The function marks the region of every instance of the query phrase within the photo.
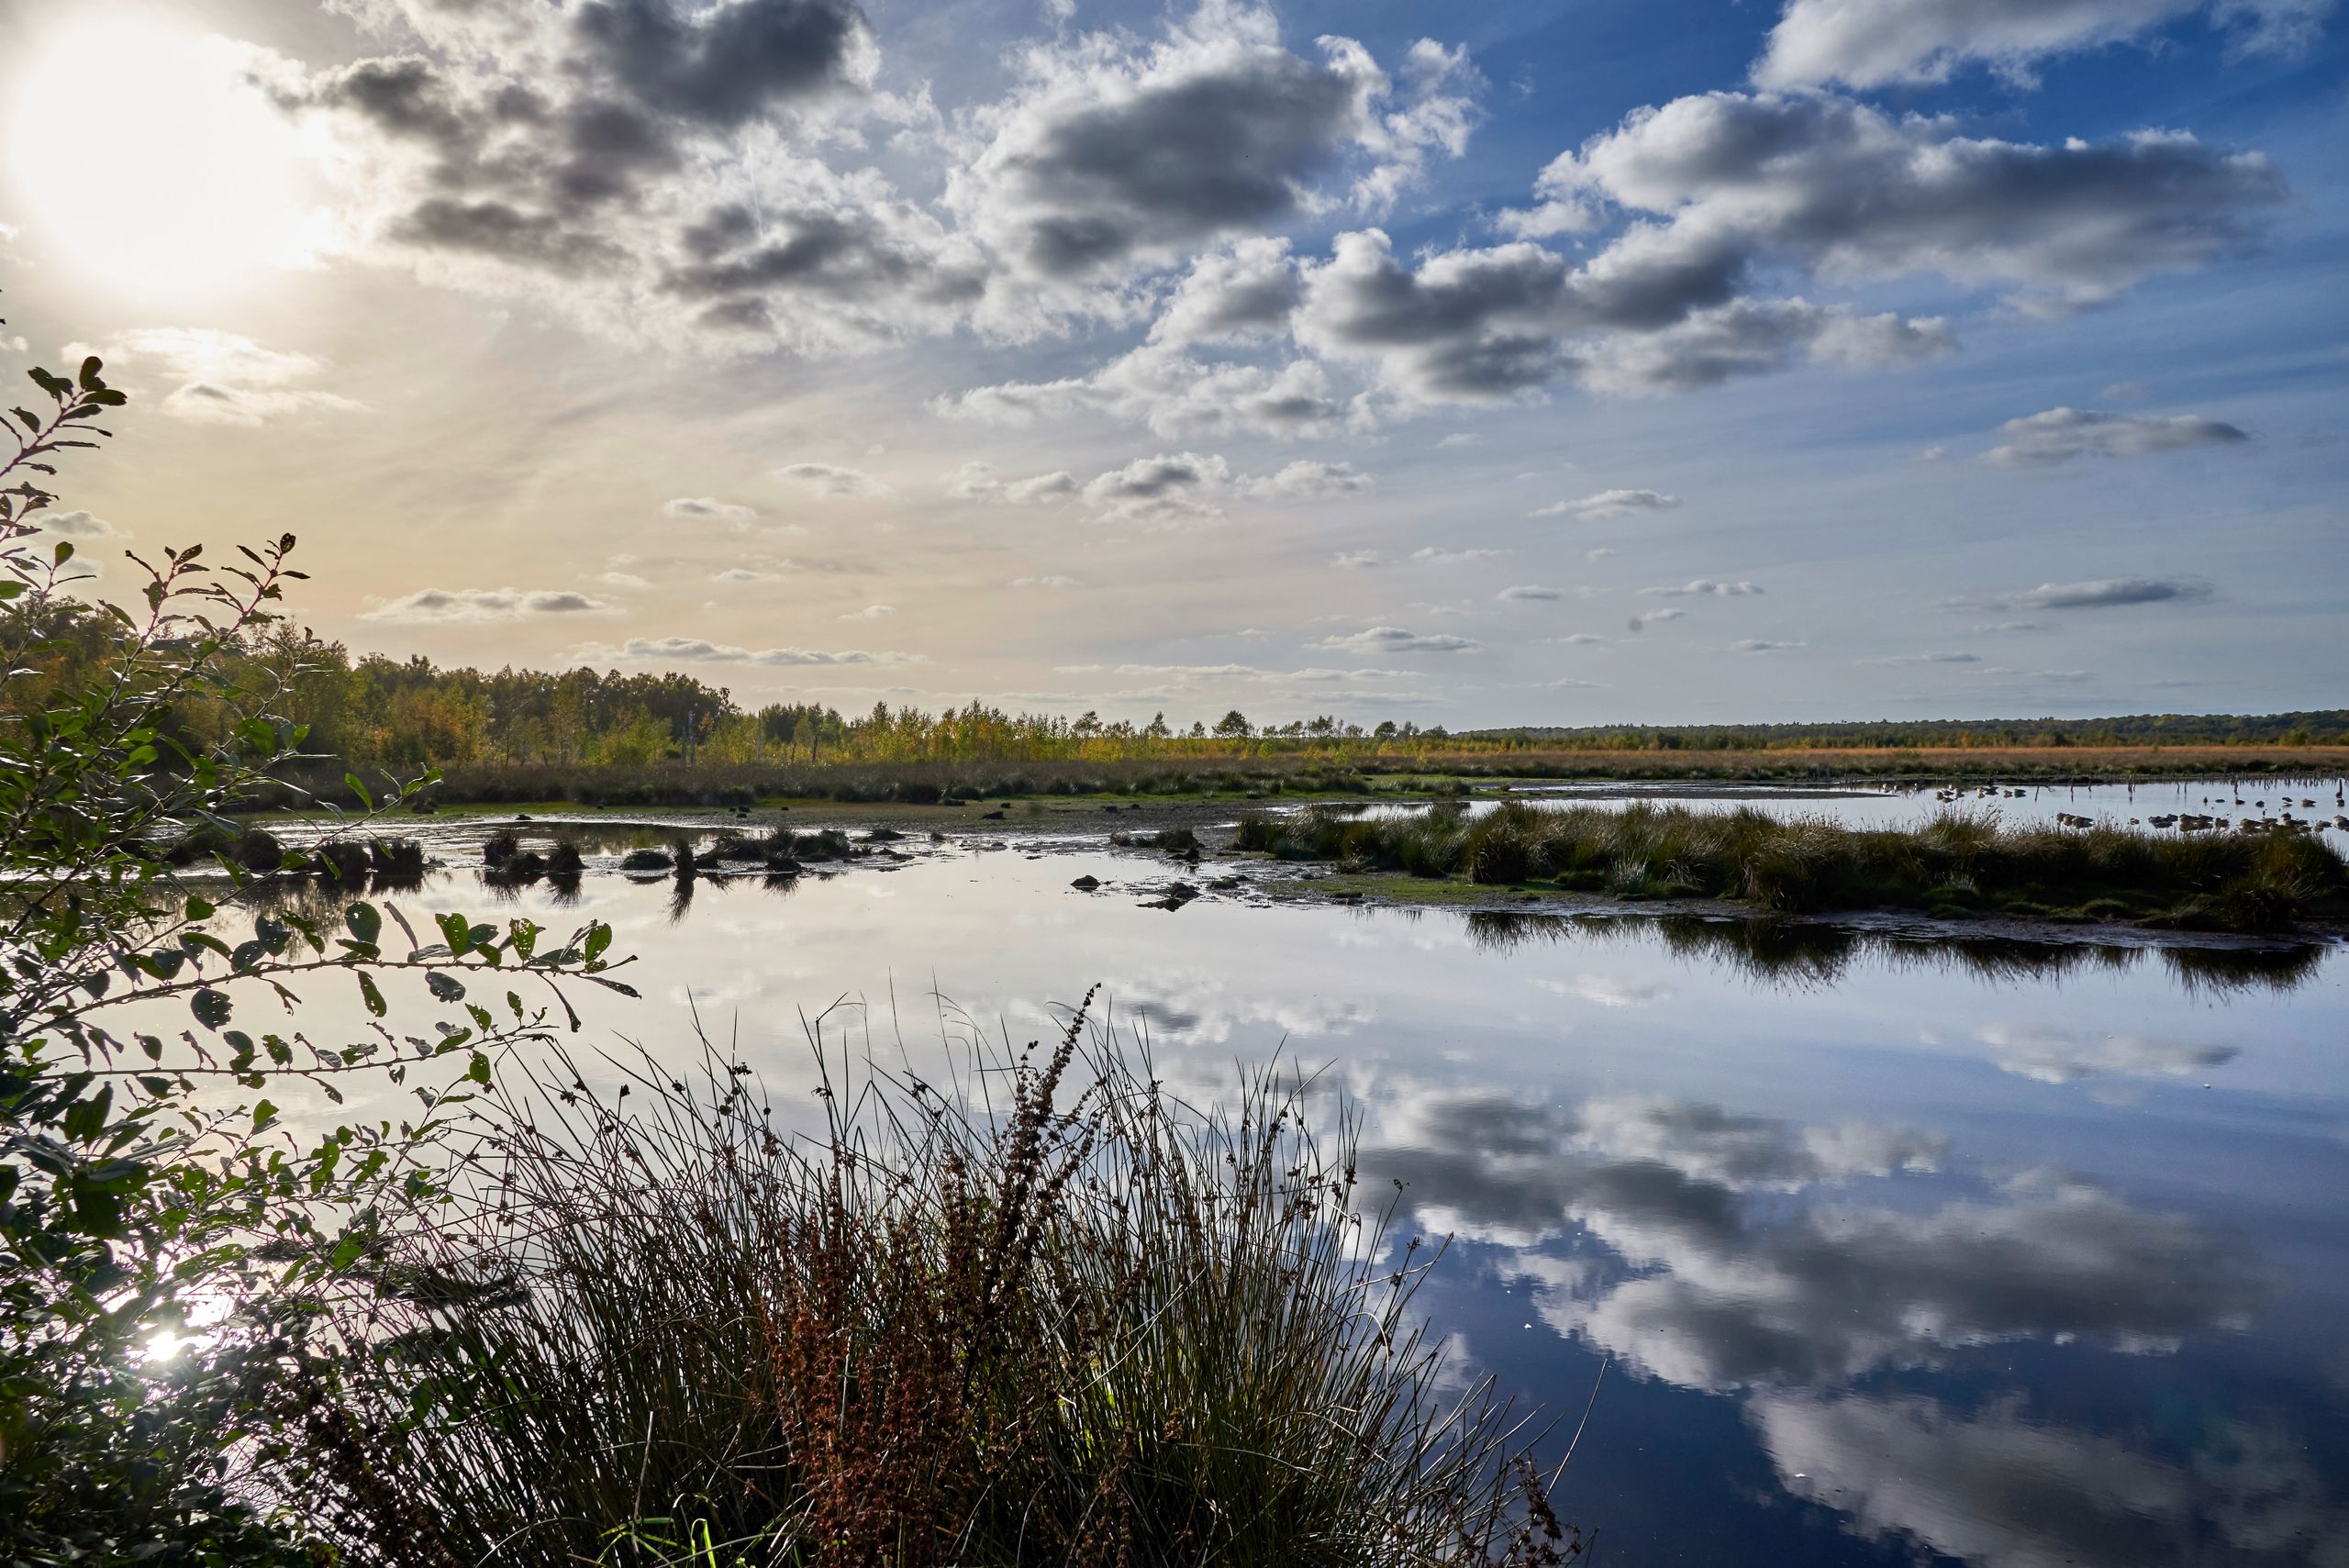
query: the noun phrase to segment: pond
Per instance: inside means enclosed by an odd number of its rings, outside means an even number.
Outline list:
[[[1549,1415],[1588,1425],[1559,1492],[1563,1513],[1600,1531],[1601,1562],[1728,1564],[1962,1562],[2002,1567],[2349,1562],[2349,951],[2337,942],[2277,951],[1904,941],[1714,923],[1350,909],[1239,894],[1152,908],[1167,863],[1085,836],[956,838],[790,883],[706,877],[687,889],[594,869],[572,890],[484,890],[473,869],[437,872],[408,906],[529,914],[561,932],[593,916],[613,923],[644,999],[597,1002],[584,1040],[628,1037],[684,1059],[695,1022],[765,1074],[778,1104],[815,1108],[811,1030],[831,1046],[922,1060],[974,1029],[1033,1040],[1097,982],[1108,1017],[1145,1035],[1163,1077],[1205,1100],[1275,1053],[1353,1098],[1364,1116],[1364,1173],[1409,1211],[1405,1232],[1455,1239],[1422,1298],[1464,1374],[1488,1373]],[[452,860],[488,827],[434,823]]]

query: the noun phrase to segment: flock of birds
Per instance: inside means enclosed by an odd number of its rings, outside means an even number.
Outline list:
[[[2331,820],[2294,816],[2295,798],[2287,795],[2277,797],[2277,815],[2267,816],[2268,801],[2261,797],[2246,801],[2238,786],[2231,797],[2201,796],[2203,806],[2251,807],[2261,815],[2233,818],[2221,812],[2182,812],[2129,817],[2128,825],[2193,831],[2222,830],[2232,825],[2238,831],[2324,832],[2334,828],[2349,834],[2349,817],[2338,809],[2349,806],[2349,781],[2336,782],[2335,812]],[[1935,791],[1936,800],[1954,805],[1970,797],[2023,798],[2027,791],[1995,784],[1976,786],[1949,786]],[[2097,818],[2070,812],[2057,812],[2054,819],[2060,826],[2084,829],[2097,825]],[[2319,806],[2318,797],[2305,796],[2296,799],[2300,809],[2312,811]]]

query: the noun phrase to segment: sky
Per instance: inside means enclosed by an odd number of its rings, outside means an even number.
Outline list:
[[[1634,0],[1126,5],[1072,0],[0,0],[0,339],[23,363],[99,354],[133,400],[111,450],[72,468],[52,528],[98,567],[93,593],[128,587],[123,549],[298,535],[298,618],[354,649],[456,663],[687,671],[744,700],[1007,707],[1116,717],[1570,725],[2269,711],[2340,706],[2349,606],[2349,24],[2329,0]]]

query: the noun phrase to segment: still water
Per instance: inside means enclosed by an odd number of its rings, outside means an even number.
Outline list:
[[[585,1039],[628,1036],[685,1058],[695,1018],[766,1074],[778,1104],[815,1105],[807,1035],[916,1060],[972,1028],[1037,1039],[1097,981],[1119,1023],[1145,1032],[1163,1076],[1205,1099],[1275,1052],[1353,1096],[1365,1116],[1364,1170],[1375,1187],[1398,1179],[1411,1229],[1456,1240],[1421,1298],[1458,1361],[1574,1426],[1597,1389],[1586,1434],[1560,1490],[1563,1511],[1600,1531],[1600,1562],[1644,1564],[2349,1564],[2349,951],[2337,944],[2269,957],[2068,948],[1942,947],[1751,937],[1741,926],[1491,917],[1209,897],[1174,912],[1142,906],[1166,863],[1074,840],[1045,855],[1019,840],[902,845],[911,858],[778,887],[707,878],[690,890],[592,871],[571,897],[529,888],[496,906],[472,871],[440,873],[408,906],[530,915],[561,932],[593,915],[614,924],[644,999],[596,1002]],[[1089,896],[1068,884],[1088,872],[1109,885]]]

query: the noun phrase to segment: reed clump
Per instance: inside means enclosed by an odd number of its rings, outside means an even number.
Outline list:
[[[1410,1304],[1437,1248],[1395,1237],[1357,1201],[1351,1118],[1319,1129],[1300,1086],[1257,1073],[1229,1115],[1190,1111],[1078,1013],[1058,1042],[985,1063],[969,1077],[999,1103],[954,1098],[909,1077],[823,1078],[829,1130],[807,1140],[782,1133],[752,1077],[713,1055],[693,1086],[645,1057],[612,1099],[567,1073],[497,1102],[469,1203],[370,1254],[378,1296],[338,1323],[339,1349],[309,1356],[283,1396],[305,1433],[277,1476],[356,1565],[808,1564],[1359,1565],[1574,1562],[1582,1538],[1555,1519],[1517,1422],[1486,1384],[1450,1395]]]
[[[1335,862],[1353,870],[1465,879],[1493,885],[1553,884],[1565,890],[1634,898],[1717,897],[1779,915],[1884,907],[1920,909],[1948,917],[1989,915],[2081,920],[2131,920],[2209,930],[2265,931],[2349,917],[2349,865],[2317,838],[2296,832],[2163,834],[2102,825],[2083,828],[2009,826],[1986,814],[1953,811],[1915,830],[1855,828],[1820,819],[1783,819],[1757,810],[1702,811],[1677,805],[1532,806],[1512,801],[1476,817],[1444,804],[1413,817],[1369,819],[1314,807],[1286,817],[1254,814],[1241,820],[1236,846],[1288,859]]]

